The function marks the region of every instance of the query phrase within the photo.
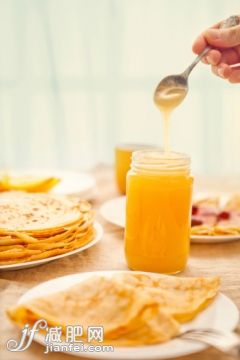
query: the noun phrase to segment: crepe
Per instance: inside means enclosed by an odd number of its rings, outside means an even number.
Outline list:
[[[192,210],[192,215],[191,234],[200,236],[203,235],[209,236],[240,235],[240,194],[233,194],[227,201],[224,206],[220,206],[220,197],[208,198],[203,199],[194,203]]]
[[[65,197],[56,196],[42,193],[33,194],[22,192],[13,191],[11,192],[4,192],[0,194],[0,226],[1,232],[8,229],[15,230],[25,230],[27,231],[48,229],[65,226],[64,225],[78,221],[81,215],[77,207],[69,200]]]
[[[171,277],[157,277],[139,274],[123,274],[117,275],[123,281],[128,284],[147,290],[151,297],[156,300],[167,313],[174,317],[178,322],[183,323],[192,319],[210,303],[215,297],[218,292],[220,285],[220,281],[218,277],[211,277],[205,278],[201,277],[197,278]]]
[[[12,191],[0,193],[0,264],[10,264],[37,260],[69,252],[86,244],[93,239],[94,235],[93,220],[93,215],[90,204],[84,201],[79,203],[62,196],[57,196],[41,193],[34,194],[30,193]]]
[[[162,310],[160,305],[146,293],[135,287],[123,283],[124,282],[102,277],[94,277],[70,288],[66,291],[59,292],[49,296],[31,300],[27,303],[8,310],[8,316],[15,322],[21,326],[27,322],[31,324],[38,319],[43,318],[47,320],[49,326],[61,326],[65,335],[66,325],[70,325],[81,324],[85,330],[89,325],[100,326],[104,326],[104,342],[118,345],[135,345],[144,343],[147,344],[166,341],[179,333],[179,325],[174,319]]]
[[[217,294],[220,280],[216,277],[208,278],[194,278],[160,277],[125,272],[114,274],[111,278],[100,276],[95,276],[77,284],[64,291],[58,292],[54,294],[30,300],[24,304],[16,306],[8,310],[8,316],[21,327],[26,323],[32,324],[37,320],[42,318],[47,320],[49,326],[61,326],[65,335],[67,325],[74,325],[81,324],[84,329],[91,325],[104,327],[104,342],[118,346],[132,346],[165,342],[178,335],[180,331],[180,323],[189,321],[202,311]],[[85,332],[82,340],[87,341]]]

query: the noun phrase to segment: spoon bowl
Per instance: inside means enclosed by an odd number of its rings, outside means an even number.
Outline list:
[[[161,80],[156,89],[154,95],[154,101],[156,105],[160,108],[174,108],[180,104],[183,100],[187,94],[188,90],[188,78],[184,74],[172,75],[168,76]]]

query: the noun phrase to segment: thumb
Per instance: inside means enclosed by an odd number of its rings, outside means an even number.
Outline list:
[[[206,40],[209,44],[214,46],[216,47],[225,48],[232,47],[236,46],[240,44],[240,25],[238,25],[233,27],[225,29],[207,29],[203,34]]]

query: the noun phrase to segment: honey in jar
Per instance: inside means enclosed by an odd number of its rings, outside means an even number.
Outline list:
[[[126,217],[125,240],[125,253],[127,262],[130,269],[137,270],[171,274],[179,272],[185,268],[188,259],[190,242],[189,237],[190,233],[191,199],[193,179],[190,174],[190,158],[186,155],[173,152],[166,152],[150,149],[152,150],[141,150],[133,153],[131,169],[127,175],[127,194]]]

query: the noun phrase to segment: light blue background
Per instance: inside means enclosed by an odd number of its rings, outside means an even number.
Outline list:
[[[114,145],[119,142],[133,142],[162,144],[163,135],[160,115],[152,101],[153,91],[159,80],[167,74],[181,72],[193,59],[191,48],[194,38],[206,27],[233,14],[240,13],[238,0],[39,0],[0,0],[0,165],[1,169],[37,167],[55,167],[77,169],[90,167],[99,162],[112,162]],[[227,174],[240,173],[240,84],[233,85],[213,76],[208,67],[201,64],[194,71],[190,80],[190,92],[183,105],[175,111],[171,125],[171,146],[175,150],[191,154],[194,172],[205,174]]]

